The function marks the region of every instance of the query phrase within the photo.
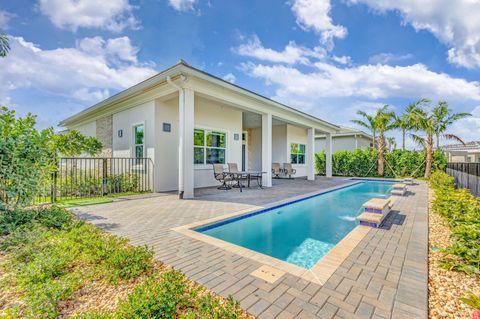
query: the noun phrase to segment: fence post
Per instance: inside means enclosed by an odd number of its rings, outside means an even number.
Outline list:
[[[103,167],[102,171],[103,177],[102,181],[103,193],[104,196],[108,194],[108,181],[107,164],[107,159],[105,158],[103,158]]]
[[[55,156],[54,161],[55,165],[54,169],[51,174],[51,180],[52,178],[51,187],[51,194],[50,192],[51,199],[50,199],[52,204],[56,202],[57,184],[57,176],[58,164],[58,160]]]

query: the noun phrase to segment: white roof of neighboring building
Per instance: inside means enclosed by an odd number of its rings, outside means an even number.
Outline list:
[[[480,141],[473,141],[463,144],[454,144],[442,146],[442,150],[447,151],[472,151],[472,150],[476,151],[480,151]]]
[[[180,60],[177,64],[141,82],[102,101],[76,114],[61,121],[58,126],[68,126],[85,120],[94,114],[114,105],[114,104],[122,102],[129,98],[143,93],[154,87],[158,86],[167,82],[167,78],[179,76],[185,74],[200,78],[209,82],[231,90],[266,104],[272,106],[304,118],[335,132],[340,130],[339,126],[324,120],[268,98],[259,94],[231,83],[201,70],[195,68]]]
[[[331,135],[334,136],[350,136],[359,135],[369,139],[373,139],[373,136],[360,130],[355,129],[343,126],[340,126],[340,131],[337,133]],[[325,138],[325,135],[321,134],[322,135],[317,135],[316,138]]]

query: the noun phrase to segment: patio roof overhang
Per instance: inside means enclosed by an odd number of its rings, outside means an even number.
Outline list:
[[[169,84],[167,79],[191,89],[198,93],[249,111],[261,114],[271,114],[275,117],[306,127],[312,127],[320,133],[340,133],[341,127],[268,98],[190,66],[183,61],[182,61],[150,78],[131,87],[72,116],[60,122],[59,126],[67,127],[84,123],[140,104],[143,102],[177,92],[177,88]]]

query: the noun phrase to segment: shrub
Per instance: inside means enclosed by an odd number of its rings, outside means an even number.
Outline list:
[[[31,223],[35,221],[47,227],[58,229],[70,225],[72,222],[72,215],[65,210],[57,207],[48,207],[50,208],[29,209],[31,210],[17,209],[9,211],[0,212],[0,235],[6,235],[16,229],[20,226]]]
[[[72,297],[75,292],[87,282],[93,279],[104,280],[114,283],[123,280],[136,278],[153,270],[153,253],[145,247],[135,247],[127,244],[127,240],[107,234],[87,223],[74,220],[68,212],[59,208],[53,207],[39,210],[30,210],[9,212],[1,215],[0,224],[8,236],[0,243],[0,248],[7,253],[8,258],[2,267],[11,275],[1,279],[3,285],[9,282],[8,286],[15,288],[25,301],[25,306],[17,317],[48,318],[56,318],[59,314],[59,304]]]
[[[84,152],[94,155],[101,149],[102,145],[96,138],[85,136],[76,131],[71,131],[58,136],[54,134],[53,128],[41,130],[36,130],[36,117],[29,113],[25,118],[17,117],[14,111],[1,106],[0,111],[0,209],[7,210],[25,206],[31,204],[44,189],[55,167],[55,156],[60,154],[79,155]]]
[[[475,273],[480,271],[480,200],[472,195],[467,189],[455,189],[453,179],[443,172],[435,172],[430,179],[430,184],[435,191],[436,196],[433,205],[433,209],[439,214],[445,217],[452,232],[454,243],[449,247],[444,250],[445,256],[442,262],[442,266],[457,271],[463,271],[469,273]]]
[[[187,283],[185,277],[181,274],[175,271],[170,271],[161,275],[159,279],[154,278],[150,278],[136,288],[134,292],[123,302],[119,306],[116,318],[134,319],[149,318],[174,318],[181,308],[188,305],[189,297],[187,293]]]
[[[66,174],[57,180],[57,191],[59,195],[67,197],[71,196],[76,197],[80,197],[96,195],[103,195],[103,179],[97,171],[87,171],[78,169],[74,174],[64,173]],[[123,174],[117,174],[109,176],[107,180],[107,185],[108,193],[112,194],[116,193],[135,192],[140,190],[140,178],[137,174],[129,173],[125,173]]]
[[[333,175],[340,176],[375,177],[378,177],[377,168],[377,159],[378,155],[376,150],[372,149],[357,149],[353,151],[337,151],[332,154],[332,165]],[[385,154],[385,158],[386,164],[384,177],[392,178],[404,176],[415,177],[423,177],[425,169],[425,151],[420,152],[404,150],[394,150]],[[446,160],[441,151],[435,151],[434,158],[433,170],[445,170],[446,164]],[[316,169],[318,174],[325,174],[325,154],[323,150],[315,155],[316,161]]]
[[[123,319],[136,318],[183,318],[187,319],[208,318],[237,319],[242,312],[238,302],[234,302],[231,296],[223,303],[211,294],[205,292],[203,288],[197,287],[191,287],[184,275],[172,269],[158,277],[153,276],[137,287],[133,293],[125,300],[121,302],[114,317]]]

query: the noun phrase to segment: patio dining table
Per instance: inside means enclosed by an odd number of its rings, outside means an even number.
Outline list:
[[[266,172],[260,171],[240,171],[236,172],[231,172],[227,173],[229,174],[234,178],[232,179],[237,181],[238,188],[240,188],[241,193],[244,186],[241,184],[242,178],[246,178],[247,182],[247,187],[250,187],[250,183],[252,179],[256,179],[259,187],[262,188],[262,181],[261,181],[263,174],[266,174]]]

